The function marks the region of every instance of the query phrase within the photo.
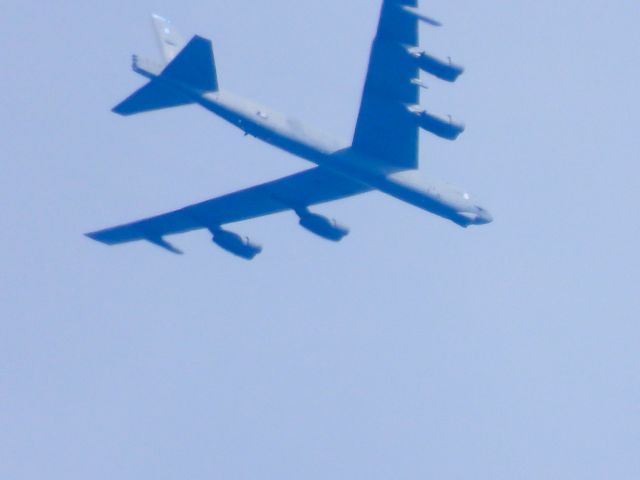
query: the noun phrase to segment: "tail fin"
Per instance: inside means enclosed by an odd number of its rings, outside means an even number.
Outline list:
[[[218,91],[218,83],[214,56],[211,41],[196,35],[187,45],[163,71],[159,78],[166,78],[180,83],[194,90],[205,92]]]
[[[148,67],[135,56],[133,68],[136,72],[152,80],[112,110],[123,116],[195,103],[191,96],[218,90],[218,82],[212,46],[209,40],[196,36],[182,49],[178,34],[169,27],[165,30],[166,20],[154,15],[154,24],[161,28],[158,34],[162,41],[162,49],[166,59],[171,59],[167,66],[160,72],[153,68]]]
[[[154,29],[162,55],[167,63],[171,62],[183,48],[186,44],[184,39],[170,21],[156,14],[152,14],[152,20]]]

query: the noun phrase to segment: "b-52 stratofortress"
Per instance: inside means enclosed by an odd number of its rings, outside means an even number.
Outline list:
[[[454,141],[466,128],[449,117],[434,115],[420,106],[420,93],[426,87],[420,77],[421,70],[446,82],[455,82],[465,69],[447,60],[440,60],[419,47],[419,24],[441,25],[418,9],[418,0],[383,0],[378,29],[373,45],[358,119],[351,145],[345,145],[329,139],[291,118],[222,89],[219,82],[211,41],[196,35],[187,44],[168,20],[153,15],[153,24],[166,62],[160,66],[133,56],[133,71],[149,79],[148,83],[113,109],[115,113],[126,116],[183,105],[198,104],[254,137],[315,164],[313,168],[283,178],[147,219],[89,234],[91,238],[109,245],[145,240],[174,253],[182,253],[166,240],[165,236],[208,228],[216,245],[242,258],[252,259],[262,251],[262,247],[224,227],[228,224],[286,211],[294,211],[302,227],[319,236],[332,241],[339,241],[350,231],[334,221],[308,210],[312,206],[376,190],[465,227],[490,223],[493,219],[489,212],[474,202],[468,194],[444,183],[427,180],[418,171],[419,128],[442,138]]]

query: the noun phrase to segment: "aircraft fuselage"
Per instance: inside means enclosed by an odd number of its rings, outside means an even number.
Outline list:
[[[450,220],[463,227],[490,223],[492,218],[488,211],[475,204],[467,193],[458,190],[442,182],[427,179],[414,170],[403,171],[391,168],[386,164],[347,145],[326,137],[291,118],[229,93],[222,91],[201,95],[196,102],[246,133],[287,152],[323,167],[431,213]]]
[[[158,70],[137,65],[133,68],[140,74],[150,79],[169,82],[172,89],[178,90],[193,101],[250,135],[287,152],[412,205],[465,227],[490,223],[493,219],[488,211],[475,203],[467,193],[440,181],[428,179],[415,170],[398,170],[371,156],[352,148],[347,144],[327,137],[321,133],[302,124],[296,120],[232,93],[223,91],[205,93],[194,91],[185,85],[164,79]]]

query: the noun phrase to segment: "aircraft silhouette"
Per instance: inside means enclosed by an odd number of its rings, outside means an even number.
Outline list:
[[[208,228],[215,244],[242,258],[253,259],[263,248],[248,239],[223,228],[227,224],[289,210],[298,214],[300,226],[330,241],[338,241],[348,234],[348,229],[332,220],[311,212],[310,206],[377,190],[465,227],[490,223],[493,219],[489,212],[475,203],[467,193],[444,183],[426,179],[418,171],[419,128],[442,138],[454,141],[466,128],[450,118],[433,115],[420,106],[420,92],[425,86],[419,76],[422,70],[444,81],[454,82],[465,70],[449,60],[440,60],[419,48],[419,22],[435,26],[441,25],[418,10],[418,0],[383,0],[377,35],[374,41],[356,129],[351,146],[342,144],[282,114],[220,88],[211,41],[196,35],[187,44],[170,22],[157,15],[153,15],[153,23],[165,61],[162,66],[133,56],[133,70],[150,81],[112,110],[124,116],[189,104],[198,104],[258,139],[316,164],[313,168],[293,175],[140,221],[88,234],[90,238],[111,245],[140,240],[145,240],[175,253],[182,253],[164,238],[168,235]]]

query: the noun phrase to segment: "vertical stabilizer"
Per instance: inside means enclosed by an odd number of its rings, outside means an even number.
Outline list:
[[[218,82],[215,61],[211,41],[199,36],[194,36],[191,40],[162,72],[161,78],[167,78],[181,83],[192,89],[205,92],[218,91]]]
[[[152,14],[152,20],[153,26],[161,53],[166,63],[170,63],[186,45],[184,38],[177,30],[170,21],[156,14]]]

